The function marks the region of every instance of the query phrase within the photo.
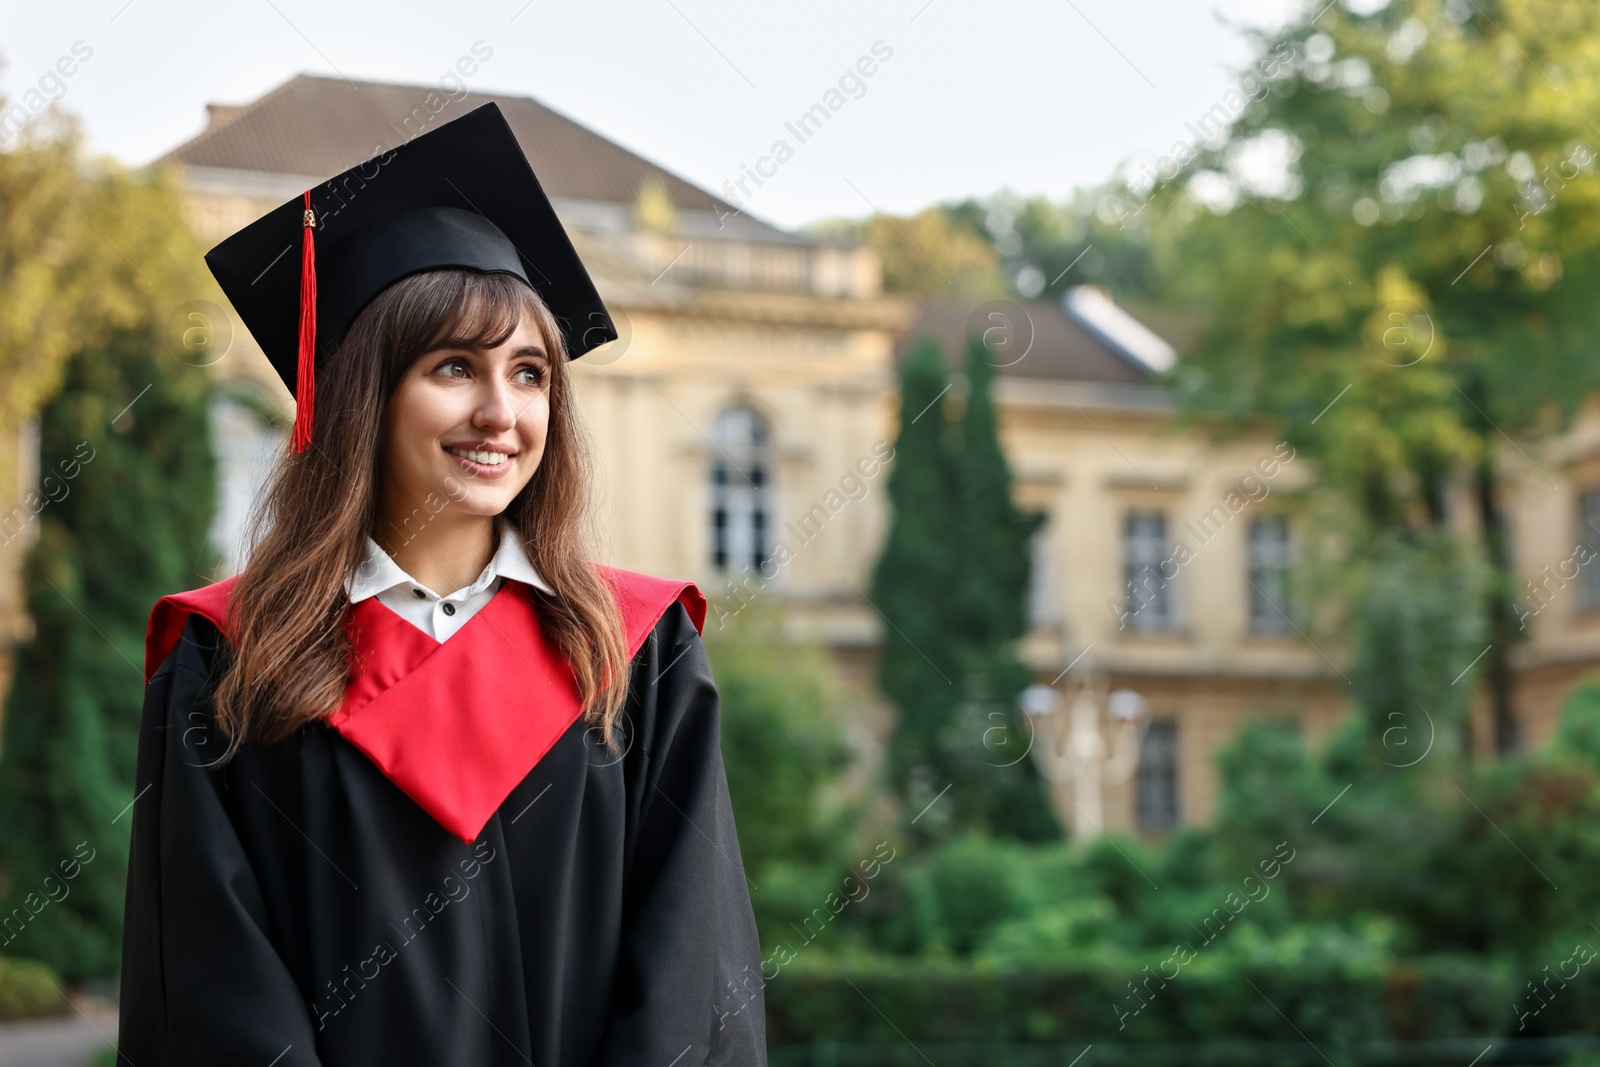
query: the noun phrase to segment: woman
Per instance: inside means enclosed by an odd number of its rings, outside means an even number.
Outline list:
[[[214,274],[298,400],[295,433],[268,492],[262,535],[239,578],[162,600],[151,617],[126,910],[119,1051],[137,1067],[172,1064],[764,1065],[759,948],[718,744],[719,704],[699,635],[707,605],[694,585],[591,564],[581,535],[588,478],[567,361],[616,334],[497,107],[489,105],[367,162],[255,222],[206,256]],[[296,227],[303,242],[300,271],[273,271]]]

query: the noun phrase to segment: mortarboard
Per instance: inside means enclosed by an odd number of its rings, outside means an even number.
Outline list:
[[[570,359],[618,337],[612,320],[498,106],[493,101],[343,172],[257,219],[210,250],[204,258],[231,304],[298,402],[291,447],[301,452],[311,437],[315,364],[334,350],[358,314],[388,285],[426,269],[454,267],[516,275],[538,292],[560,325]],[[298,243],[299,262],[289,253]]]

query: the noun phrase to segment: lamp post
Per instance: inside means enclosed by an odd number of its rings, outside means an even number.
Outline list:
[[[1053,685],[1035,684],[1025,689],[1018,701],[1038,742],[1030,746],[1040,773],[1058,789],[1070,781],[1072,787],[1071,802],[1074,809],[1073,834],[1079,841],[1101,831],[1104,821],[1104,788],[1129,781],[1137,769],[1140,743],[1148,717],[1144,698],[1132,689],[1120,688],[1107,694],[1105,678],[1086,664],[1067,685],[1069,701]],[[1110,744],[1102,724],[1102,706],[1110,725]]]

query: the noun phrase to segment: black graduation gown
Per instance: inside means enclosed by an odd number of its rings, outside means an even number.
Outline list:
[[[224,748],[213,736],[210,673],[222,637],[211,621],[194,614],[147,687],[140,730],[122,965],[119,1050],[133,1066],[238,1064],[286,1067],[416,1064],[683,1067],[704,1064],[749,1066],[766,1064],[760,951],[719,748],[720,708],[703,646],[684,605],[672,603],[631,661],[626,754],[608,753],[580,719],[562,734],[468,844],[450,833],[334,729],[315,722],[278,745],[244,748],[222,769],[205,768]]]

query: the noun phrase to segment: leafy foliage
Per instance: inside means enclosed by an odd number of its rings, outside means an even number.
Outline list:
[[[830,219],[811,227],[818,234],[850,236],[877,251],[882,264],[884,288],[889,292],[926,294],[938,296],[997,296],[1006,292],[995,249],[982,233],[937,208],[930,208],[911,217],[899,218],[876,214],[864,220]]]
[[[838,713],[843,700],[834,670],[819,647],[798,644],[783,633],[783,609],[777,602],[757,598],[732,612],[712,614],[734,619],[727,627],[706,628],[706,645],[716,679],[722,713],[722,747],[744,866],[752,884],[752,901],[761,930],[782,931],[784,922],[805,916],[827,893],[855,857],[863,802],[844,777],[855,757]]]
[[[35,119],[7,152],[0,152],[0,289],[7,293],[0,309],[0,427],[12,431],[60,388],[70,353],[106,342],[115,331],[141,328],[149,319],[152,297],[162,304],[161,320],[177,301],[165,302],[175,291],[198,297],[193,254],[176,198],[160,176],[137,178],[100,163],[88,164],[81,156],[79,133],[72,121],[53,112]]]
[[[46,962],[69,981],[114,973],[120,946],[128,835],[127,808],[135,796],[136,739],[142,699],[143,638],[149,611],[159,596],[200,584],[210,564],[206,537],[214,503],[214,467],[207,414],[209,377],[170,345],[165,333],[172,308],[211,291],[199,274],[201,254],[180,222],[177,193],[162,179],[106,171],[61,187],[84,194],[78,206],[96,212],[62,262],[81,275],[60,285],[56,314],[73,320],[63,366],[49,372],[60,389],[39,414],[40,485],[12,515],[38,531],[25,574],[27,605],[35,633],[18,651],[0,752],[0,914],[30,917],[8,934],[7,951]],[[10,399],[22,405],[48,378],[36,367],[30,385]],[[73,305],[74,284],[92,282],[96,293],[88,304]]]

